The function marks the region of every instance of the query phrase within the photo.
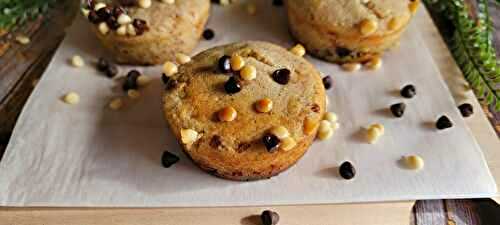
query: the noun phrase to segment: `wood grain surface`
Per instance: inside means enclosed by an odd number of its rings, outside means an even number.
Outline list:
[[[280,224],[296,225],[325,224],[356,224],[385,225],[400,224],[423,225],[500,225],[500,207],[492,199],[477,199],[473,200],[433,200],[417,201],[414,205],[410,202],[402,203],[354,204],[294,207],[290,206],[272,207],[281,214],[282,219]],[[54,51],[64,36],[64,29],[71,21],[76,12],[77,1],[67,0],[61,1],[57,8],[49,11],[44,17],[25,26],[14,34],[3,36],[0,40],[0,47],[7,49],[0,59],[0,114],[0,158],[23,105],[34,87],[33,83],[39,78],[47,66]],[[260,224],[257,216],[263,208],[249,208],[245,207],[231,208],[200,208],[194,217],[191,210],[181,208],[175,209],[96,209],[40,208],[0,208],[0,225],[47,224],[63,225],[140,224],[158,224],[157,221],[177,221],[173,223],[161,223],[165,224],[199,224],[200,220],[207,224],[230,224],[255,225]],[[497,30],[495,36],[496,44],[500,47],[500,7],[493,5],[492,12]],[[17,44],[12,40],[17,33],[27,34],[32,38],[32,43],[26,46]],[[499,121],[500,115],[487,112],[498,133],[500,133]],[[307,214],[309,216],[299,217],[295,215]],[[408,214],[413,205],[412,215]],[[500,165],[494,165],[493,168],[500,168]],[[500,153],[490,156],[498,157]],[[315,221],[307,221],[315,217]],[[293,221],[286,218],[295,218]],[[500,164],[500,159],[495,162]]]

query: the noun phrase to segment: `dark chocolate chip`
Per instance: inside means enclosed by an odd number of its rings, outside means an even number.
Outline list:
[[[111,78],[117,75],[118,73],[118,67],[114,64],[109,64],[109,65],[105,71],[105,75],[110,78]]]
[[[216,135],[212,136],[212,137],[209,144],[212,148],[218,148],[222,143],[221,137],[217,135]]]
[[[472,115],[474,112],[473,107],[472,105],[468,103],[465,103],[463,104],[458,107],[462,116],[464,117],[468,117]]]
[[[117,18],[122,14],[127,12],[126,11],[123,7],[117,6],[113,8],[112,15]]]
[[[112,14],[112,8],[110,6],[106,6],[106,7],[101,8],[98,10],[96,12],[99,17],[102,21],[106,21]]]
[[[230,94],[234,94],[240,92],[241,90],[241,86],[240,84],[235,77],[230,77],[226,83],[224,84],[224,88],[226,92],[226,93]]]
[[[94,0],[86,0],[85,2],[88,9],[94,9],[95,5],[96,4]]]
[[[403,87],[400,93],[401,95],[402,96],[406,98],[413,98],[416,94],[416,90],[415,86],[411,85],[407,85]]]
[[[343,162],[339,168],[339,173],[341,177],[347,180],[354,178],[356,171],[352,164],[350,162],[346,161],[347,162]]]
[[[170,77],[169,77],[165,74],[163,73],[161,76],[162,82],[166,85],[167,85],[170,79]]]
[[[106,21],[106,23],[110,29],[115,30],[117,30],[120,26],[120,25],[117,20],[117,17],[113,16],[110,16]]]
[[[177,88],[177,87],[179,84],[177,80],[171,79],[170,79],[167,84],[166,87],[167,90],[171,90]]]
[[[337,47],[336,46],[335,51],[338,57],[345,57],[349,56],[352,52],[351,50],[343,47]]]
[[[133,23],[134,28],[135,28],[137,36],[138,35],[142,35],[145,31],[149,30],[149,28],[146,21],[141,19],[134,19],[132,25]]]
[[[322,79],[324,86],[324,88],[327,90],[331,88],[333,83],[333,81],[331,77],[330,76],[326,76]]]
[[[240,143],[237,148],[236,151],[239,153],[241,153],[245,151],[251,147],[251,144],[249,143]]]
[[[219,58],[217,66],[218,70],[223,73],[227,73],[231,72],[231,66],[230,62],[231,58],[230,56],[225,55],[220,58]]]
[[[118,1],[120,5],[125,6],[133,6],[137,4],[137,0],[120,0]]]
[[[262,225],[276,225],[279,221],[279,214],[273,211],[269,210],[266,210],[261,213],[261,219]]]
[[[436,123],[436,127],[438,130],[442,130],[450,128],[454,125],[453,124],[452,122],[447,116],[443,115],[438,119]]]
[[[277,150],[280,145],[280,140],[277,136],[270,134],[265,134],[262,140],[267,150],[271,153]]]
[[[175,164],[176,163],[180,160],[180,158],[172,153],[165,151],[162,156],[161,160],[163,167],[168,168]]]
[[[96,24],[102,21],[102,20],[97,14],[94,10],[93,10],[89,12],[88,19],[91,23]]]
[[[103,72],[105,72],[109,65],[110,64],[109,61],[104,58],[103,59],[102,57],[98,59],[97,64],[96,66],[98,71]]]
[[[272,75],[273,80],[278,83],[282,85],[285,85],[289,83],[290,79],[290,74],[291,74],[290,70],[286,69],[279,69],[275,71],[274,71]]]
[[[282,6],[283,4],[283,0],[273,0],[272,3],[274,6]]]
[[[212,29],[205,29],[202,34],[203,38],[206,40],[210,40],[214,38],[215,37],[215,33],[214,32]]]
[[[406,108],[406,104],[404,103],[398,103],[390,106],[390,110],[395,117],[402,117],[404,113]]]
[[[123,86],[122,85],[124,91],[127,91],[131,89],[136,89],[138,88],[137,79],[141,74],[136,70],[131,70],[127,75],[124,83]]]

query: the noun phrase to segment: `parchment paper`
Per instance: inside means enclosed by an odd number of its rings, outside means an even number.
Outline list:
[[[162,115],[160,97],[163,88],[158,78],[142,92],[142,99],[135,101],[127,100],[124,109],[117,112],[109,110],[106,105],[112,97],[122,95],[118,83],[99,74],[93,65],[98,57],[104,54],[83,19],[78,17],[22,112],[0,167],[0,205],[7,206],[87,206],[105,207],[112,206],[150,207],[163,206],[226,206],[360,202],[444,198],[487,197],[496,194],[496,188],[480,149],[465,125],[428,51],[432,47],[423,43],[419,29],[414,20],[402,39],[401,46],[384,57],[384,65],[380,70],[345,73],[338,66],[307,57],[323,72],[333,76],[334,86],[328,93],[330,97],[330,110],[336,112],[340,118],[341,128],[330,141],[316,142],[298,164],[278,177],[256,182],[237,182],[222,180],[202,172],[184,156],[168,131]],[[212,46],[240,40],[265,40],[289,47],[293,44],[287,30],[284,8],[270,6],[270,1],[256,1],[258,5],[257,16],[248,16],[239,4],[224,8],[214,5],[208,27],[215,30],[217,36],[211,41],[202,41],[197,52]],[[363,127],[376,122],[384,124],[387,132],[376,145],[365,144],[359,131]],[[425,159],[425,169],[419,172],[405,169],[400,162],[401,156],[416,153]],[[344,160],[352,160],[358,172],[355,180],[345,181],[337,176],[337,166]],[[181,155],[181,162],[168,169],[162,168],[160,158],[165,149]],[[454,121],[454,128],[438,132],[433,126],[435,120],[444,113]],[[394,118],[386,110],[392,103],[406,101],[407,111],[403,118]],[[402,99],[398,94],[398,89],[409,82],[418,88],[418,95],[412,99]],[[59,98],[69,91],[77,91],[81,96],[80,104],[72,106],[63,103]],[[75,54],[83,56],[88,65],[83,68],[72,68],[67,61]],[[159,66],[138,69],[156,78],[161,74]],[[125,74],[129,68],[121,67],[121,74]],[[421,11],[415,20],[425,15]]]

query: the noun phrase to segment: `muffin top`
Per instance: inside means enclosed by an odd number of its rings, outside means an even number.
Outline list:
[[[349,32],[354,28],[361,29],[361,25],[369,21],[375,23],[377,30],[369,33],[379,34],[398,29],[404,26],[409,20],[411,16],[416,10],[419,4],[419,0],[287,0],[287,7],[295,13],[299,13],[306,16],[308,21],[320,26],[326,26],[331,28],[336,31]]]
[[[249,167],[258,170],[260,166],[265,167],[278,160],[288,160],[279,158],[293,151],[276,150],[271,152],[262,141],[272,128],[282,126],[288,130],[289,136],[303,149],[308,147],[315,135],[316,125],[310,130],[305,129],[307,123],[318,124],[325,110],[325,92],[319,72],[303,58],[292,54],[284,48],[265,42],[243,42],[213,48],[205,51],[192,58],[192,61],[179,67],[179,72],[169,78],[163,100],[165,115],[172,131],[184,144],[184,150],[196,161],[201,161],[218,169],[226,167]],[[252,79],[243,78],[242,72],[224,72],[220,70],[221,58],[235,55],[241,56],[247,66],[255,67],[256,76]],[[221,121],[219,113],[228,107],[232,107],[236,113],[234,120],[227,122]],[[191,130],[197,133],[196,139],[191,143],[184,143],[182,130]],[[259,112],[259,101],[267,98],[272,104],[270,112]],[[236,80],[240,86],[240,91],[227,83]],[[275,74],[281,71],[281,77]]]
[[[99,36],[109,37],[117,41],[123,40],[132,41],[144,41],[148,39],[162,39],[173,36],[179,36],[179,32],[183,32],[186,29],[193,29],[197,27],[205,25],[201,24],[209,14],[210,4],[210,0],[179,0],[172,3],[164,3],[158,0],[151,0],[151,4],[148,8],[138,7],[137,2],[129,6],[121,4],[122,0],[114,0],[112,1],[93,1],[96,2],[100,2],[107,3],[107,5],[112,11],[120,6],[132,20],[138,19],[145,22],[147,28],[148,29],[141,34],[133,35],[118,35],[115,28],[105,35],[101,34]],[[120,15],[115,13],[114,16],[117,20]],[[130,24],[136,25],[131,22]],[[108,20],[108,25],[110,24]]]

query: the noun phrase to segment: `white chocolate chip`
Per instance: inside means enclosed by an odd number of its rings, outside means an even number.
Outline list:
[[[132,21],[131,17],[124,13],[123,13],[119,15],[117,19],[118,24],[123,25],[129,24],[133,22]]]
[[[381,124],[374,124],[370,126],[369,129],[376,129],[378,131],[379,135],[379,136],[384,135],[385,131],[385,129],[383,125]]]
[[[372,34],[375,33],[378,28],[378,24],[376,21],[368,19],[364,19],[360,24],[360,31],[362,35],[367,36]]]
[[[332,123],[327,120],[322,120],[320,123],[319,129],[318,132],[323,132],[323,133],[327,132],[332,129]]]
[[[136,32],[135,28],[132,24],[128,24],[126,25],[127,29],[126,27],[127,31],[127,34],[131,36],[136,36]]]
[[[342,69],[349,72],[353,72],[357,71],[361,69],[361,64],[359,63],[345,63],[341,65]]]
[[[30,43],[30,38],[24,35],[17,35],[15,39],[19,44],[26,45]]]
[[[181,136],[181,140],[183,144],[191,144],[197,141],[198,139],[198,132],[194,130],[190,129],[181,129],[181,133],[180,131]]]
[[[79,67],[83,67],[85,64],[85,63],[82,57],[78,55],[74,55],[71,59],[71,62],[72,66],[79,68]]]
[[[288,151],[294,148],[297,144],[295,140],[291,137],[287,137],[283,139],[282,139],[280,144],[280,148],[285,151]]]
[[[255,15],[257,11],[257,8],[255,4],[251,3],[250,3],[246,5],[246,10],[249,15]]]
[[[139,91],[133,89],[129,89],[127,92],[128,97],[131,99],[138,99],[141,95]]]
[[[218,112],[218,117],[220,121],[225,122],[230,122],[235,120],[237,116],[237,112],[233,107],[229,106],[224,108]]]
[[[313,133],[318,126],[317,120],[314,118],[310,116],[309,116],[307,117],[306,117],[303,123],[303,128],[304,134],[309,135]]]
[[[102,8],[106,7],[106,4],[101,2],[100,2],[96,4],[95,3],[94,10],[97,11]]]
[[[87,18],[88,18],[90,11],[90,10],[85,8],[81,8],[81,12],[84,17]]]
[[[404,159],[406,165],[409,169],[418,170],[422,169],[424,166],[424,161],[420,156],[414,155],[409,155],[411,156],[406,156]]]
[[[289,132],[287,128],[283,126],[279,126],[272,128],[270,131],[270,133],[274,135],[280,139],[281,140],[285,139],[286,138],[290,136]]]
[[[115,98],[111,100],[108,106],[109,106],[110,109],[114,110],[118,110],[122,108],[123,104],[123,102],[121,98]]]
[[[298,44],[296,45],[290,49],[290,52],[300,57],[304,56],[306,52],[305,47],[300,44]]]
[[[238,55],[233,55],[231,58],[230,65],[231,63],[231,69],[234,71],[239,71],[245,66],[245,62],[243,58],[244,57],[242,57]]]
[[[256,78],[257,72],[255,67],[251,65],[247,65],[243,67],[240,72],[240,77],[244,80],[248,80],[246,81],[252,80]]]
[[[219,4],[223,6],[225,6],[230,4],[230,0],[219,0]]]
[[[125,25],[121,25],[116,31],[117,35],[124,36],[127,34],[127,26]]]
[[[191,61],[191,57],[185,54],[181,53],[176,53],[175,58],[176,56],[176,62],[180,65],[188,63]]]
[[[143,8],[147,8],[151,7],[152,1],[150,0],[138,0],[138,2],[137,2],[139,7]]]
[[[69,92],[63,97],[63,101],[68,104],[73,105],[78,104],[80,100],[80,96],[75,92]]]
[[[175,0],[161,0],[162,3],[173,4],[175,3]]]
[[[381,68],[382,64],[382,59],[379,57],[377,56],[373,58],[368,61],[365,65],[368,69],[372,70],[376,70]]]
[[[178,72],[178,68],[177,65],[172,62],[168,61],[163,65],[163,72],[166,76],[170,76],[174,75]]]
[[[317,135],[318,139],[323,140],[325,140],[330,139],[333,135],[333,129],[332,131],[331,127],[327,127],[326,129],[322,131],[320,130]]]
[[[98,24],[98,29],[101,34],[106,35],[109,31],[110,30],[108,26],[105,22],[102,22]]]
[[[326,114],[325,112],[324,119],[332,123],[334,123],[338,121],[338,118],[336,114],[332,112],[327,112]]]
[[[256,111],[262,113],[266,113],[271,111],[273,107],[273,103],[271,99],[267,98],[265,98],[256,102],[255,107]]]
[[[376,143],[379,138],[381,135],[380,130],[376,128],[371,127],[366,130],[366,136],[368,143],[372,144]]]
[[[137,82],[138,86],[142,87],[146,86],[151,82],[151,78],[149,76],[143,75],[142,74],[138,77],[137,78]]]
[[[332,128],[334,131],[339,129],[340,128],[340,124],[338,122],[334,122],[333,124],[332,122]]]

